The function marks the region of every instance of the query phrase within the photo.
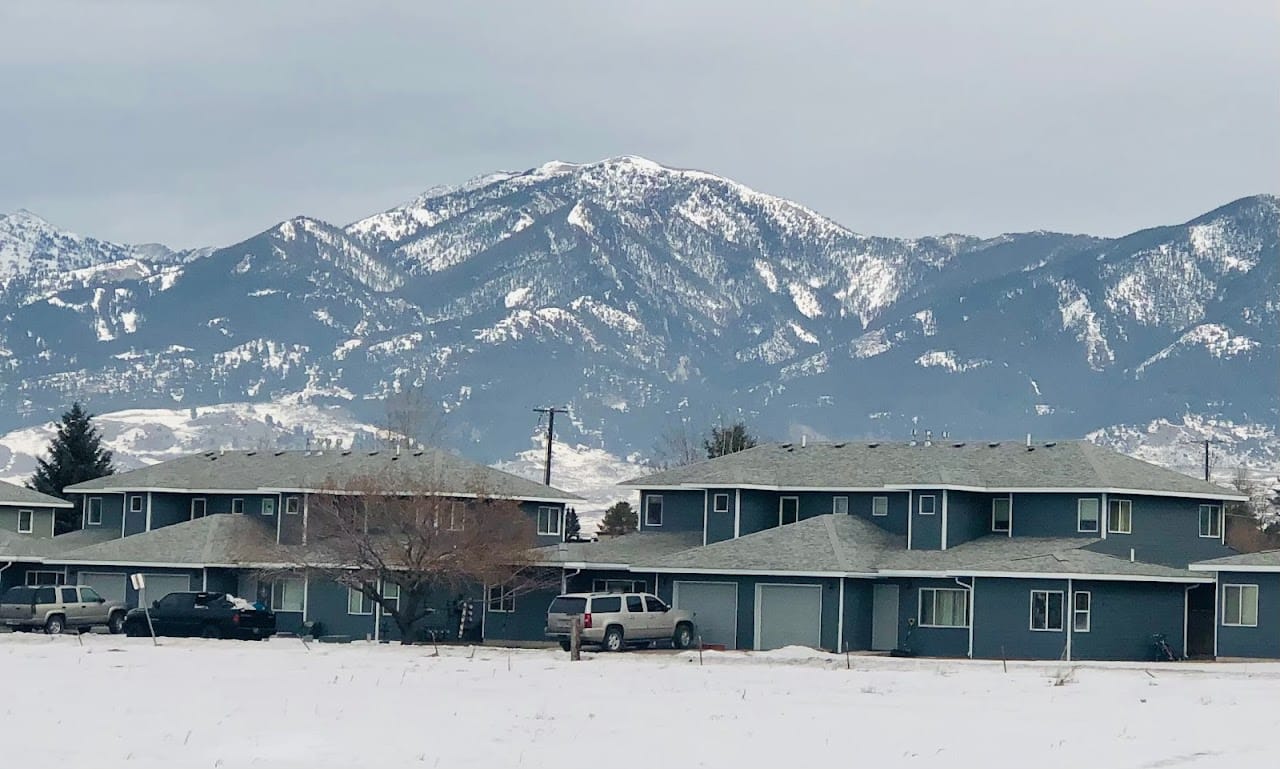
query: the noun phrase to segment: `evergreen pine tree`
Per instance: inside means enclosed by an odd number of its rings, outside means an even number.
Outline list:
[[[713,427],[708,437],[704,439],[703,444],[708,460],[754,447],[758,443],[757,438],[748,432],[748,428],[744,422],[740,421],[728,426]]]
[[[101,437],[92,423],[92,416],[77,402],[63,415],[46,457],[37,459],[37,469],[28,484],[29,487],[43,493],[65,499],[64,488],[77,483],[113,474],[112,453],[102,447]],[[59,510],[55,514],[55,532],[62,533],[72,530],[78,514],[75,510]]]
[[[571,541],[580,538],[581,534],[581,525],[577,514],[575,508],[568,508],[566,512],[565,521],[565,539]]]
[[[638,515],[629,503],[625,501],[620,501],[609,507],[606,511],[598,529],[600,534],[609,535],[620,535],[636,531],[638,527]]]

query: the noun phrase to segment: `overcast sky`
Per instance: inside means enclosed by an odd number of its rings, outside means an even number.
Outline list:
[[[0,213],[26,207],[69,230],[128,242],[161,241],[178,247],[235,242],[297,213],[341,224],[394,205],[434,185],[456,183],[488,171],[636,153],[668,165],[705,169],[805,204],[865,234],[912,235],[961,232],[983,235],[1040,228],[1110,235],[1182,220],[1244,195],[1280,191],[1280,6],[1272,0],[1128,0],[803,3],[793,0],[523,2],[385,2],[115,0],[111,2],[6,2],[0,5]]]

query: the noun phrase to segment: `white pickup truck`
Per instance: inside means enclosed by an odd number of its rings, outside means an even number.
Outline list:
[[[67,630],[86,631],[95,626],[104,626],[112,633],[121,633],[128,609],[125,605],[102,598],[91,586],[14,586],[0,596],[0,623],[18,630],[41,630],[54,636]]]

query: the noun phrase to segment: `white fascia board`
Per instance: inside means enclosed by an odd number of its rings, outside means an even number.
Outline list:
[[[705,488],[702,486],[696,486],[689,484],[652,485],[631,483],[621,483],[615,485],[641,491],[686,491],[694,488],[698,489]]]
[[[749,490],[800,492],[884,492],[893,488],[882,486],[864,487],[842,486],[787,486],[745,483],[721,483],[705,484],[687,483],[680,488],[684,490],[740,489]]]
[[[1212,583],[1214,578],[1188,576],[1178,577],[1083,573],[1048,573],[1026,572],[991,572],[964,570],[949,571],[947,576],[962,577],[1029,579],[1083,580],[1088,581],[1145,582],[1176,583]]]
[[[55,508],[70,509],[76,506],[74,503],[63,500],[59,500],[55,502],[7,501],[0,498],[0,505],[16,507],[23,509],[46,508]]]
[[[735,576],[789,576],[827,578],[862,577],[871,577],[876,575],[868,574],[840,572],[801,571],[778,569],[701,568],[675,567],[644,567],[632,569],[638,573],[700,574],[707,574]]]
[[[72,492],[84,494],[154,492],[152,493],[245,495],[280,494],[321,494],[338,496],[349,495],[361,495],[365,492],[339,489],[307,488],[301,487],[263,487],[232,489],[211,489],[164,487],[131,487],[124,488],[118,487]],[[460,492],[438,491],[429,492],[415,491],[385,491],[378,494],[397,496],[438,496],[464,498],[480,498],[549,503],[563,503],[586,500],[580,497],[539,497],[516,495],[482,495],[471,492]],[[66,507],[75,507],[69,502]]]
[[[1077,494],[1102,494],[1126,496],[1149,496],[1230,501],[1248,501],[1249,497],[1224,490],[1220,492],[1190,492],[1104,487],[1011,487],[997,486],[985,487],[949,484],[895,484],[882,487],[887,490],[948,490],[984,493],[1052,493]]]
[[[158,568],[192,569],[197,568],[245,568],[241,565],[209,563],[146,562],[137,560],[123,561],[107,560],[51,559],[47,562],[64,565],[81,566],[103,566],[133,568],[143,569]]]
[[[1212,572],[1271,573],[1280,572],[1280,564],[1270,565],[1260,565],[1256,564],[1242,565],[1208,564],[1198,563],[1189,565],[1188,570],[1204,572]]]

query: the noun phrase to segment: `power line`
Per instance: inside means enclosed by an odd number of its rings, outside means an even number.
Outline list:
[[[568,414],[568,409],[559,407],[543,407],[531,409],[535,412],[547,415],[548,419],[548,424],[546,454],[544,473],[544,484],[550,487],[551,483],[552,454],[554,439],[554,420],[557,413],[564,414]]]

